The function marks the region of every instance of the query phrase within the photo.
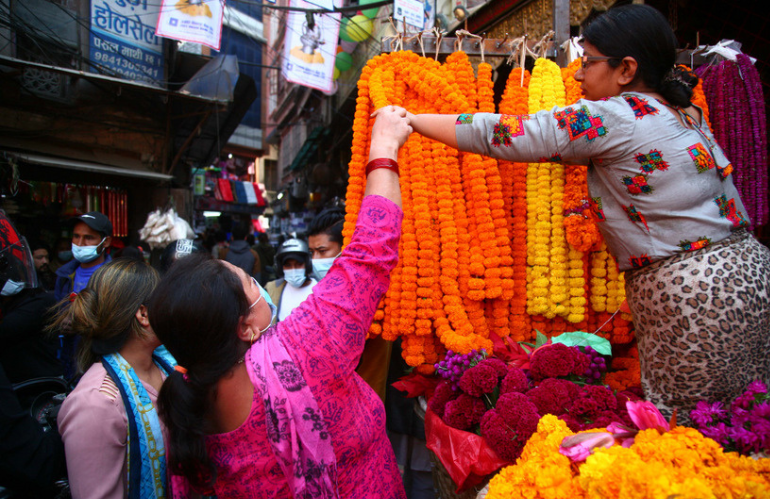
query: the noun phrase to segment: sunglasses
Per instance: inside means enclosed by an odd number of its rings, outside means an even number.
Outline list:
[[[614,60],[622,60],[617,57],[595,56],[587,56],[585,55],[580,58],[581,62],[581,68],[585,70],[591,62],[607,61]]]

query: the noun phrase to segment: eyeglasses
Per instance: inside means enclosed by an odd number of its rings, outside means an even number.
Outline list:
[[[596,56],[587,56],[585,55],[580,58],[581,62],[581,68],[585,70],[591,62],[607,61],[614,60],[619,60],[621,59],[616,57]]]

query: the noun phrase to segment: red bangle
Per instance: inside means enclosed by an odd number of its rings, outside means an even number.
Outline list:
[[[385,158],[377,158],[370,161],[367,165],[365,171],[367,177],[373,170],[381,168],[385,168],[395,172],[399,176],[399,167],[397,161],[391,159]]]

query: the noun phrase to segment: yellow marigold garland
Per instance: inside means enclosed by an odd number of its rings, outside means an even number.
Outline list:
[[[583,463],[572,463],[558,451],[563,438],[572,434],[563,422],[551,415],[545,415],[539,422],[537,431],[529,440],[516,464],[502,469],[491,481],[486,499],[520,498],[535,499],[577,498],[636,499],[680,497],[684,498],[767,497],[770,492],[770,458],[755,459],[732,452],[726,454],[717,442],[705,437],[695,429],[680,426],[662,434],[653,429],[639,432],[630,448],[617,445],[607,448],[597,448]]]
[[[564,184],[564,167],[554,163],[530,163],[528,175],[528,204],[531,196],[535,197],[529,207],[535,212],[528,217],[528,234],[532,234],[532,251],[528,262],[530,266],[528,277],[528,312],[532,315],[542,314],[549,318],[568,313],[567,273],[566,244],[563,227],[562,203]],[[536,61],[529,89],[529,112],[534,113],[538,111],[564,105],[565,94],[561,76],[561,71],[554,62],[541,58]],[[530,182],[534,182],[537,186],[530,189]]]
[[[576,498],[584,497],[580,485],[575,481],[570,459],[558,453],[559,446],[564,438],[573,434],[563,421],[552,415],[546,415],[541,418],[537,428],[537,432],[532,435],[525,446],[521,456],[514,465],[503,468],[490,482],[486,499],[535,498],[549,499]]]

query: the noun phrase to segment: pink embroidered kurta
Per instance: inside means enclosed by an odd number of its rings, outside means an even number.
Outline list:
[[[380,196],[366,196],[363,202],[353,238],[323,280],[317,284],[312,294],[285,320],[278,323],[267,335],[278,335],[311,391],[323,416],[336,458],[337,492],[340,498],[406,498],[405,492],[392,448],[386,435],[384,405],[367,383],[354,371],[363,350],[366,335],[378,303],[388,287],[390,273],[397,263],[402,212],[394,203]],[[280,410],[266,410],[262,397],[255,389],[251,412],[243,425],[230,433],[206,436],[208,454],[216,465],[217,478],[213,493],[222,498],[286,498],[291,496],[286,479],[268,439],[275,436],[274,428],[282,426]],[[257,373],[253,363],[257,357],[250,354],[247,358],[247,369],[254,384]],[[266,413],[271,419],[272,425],[266,424]]]

